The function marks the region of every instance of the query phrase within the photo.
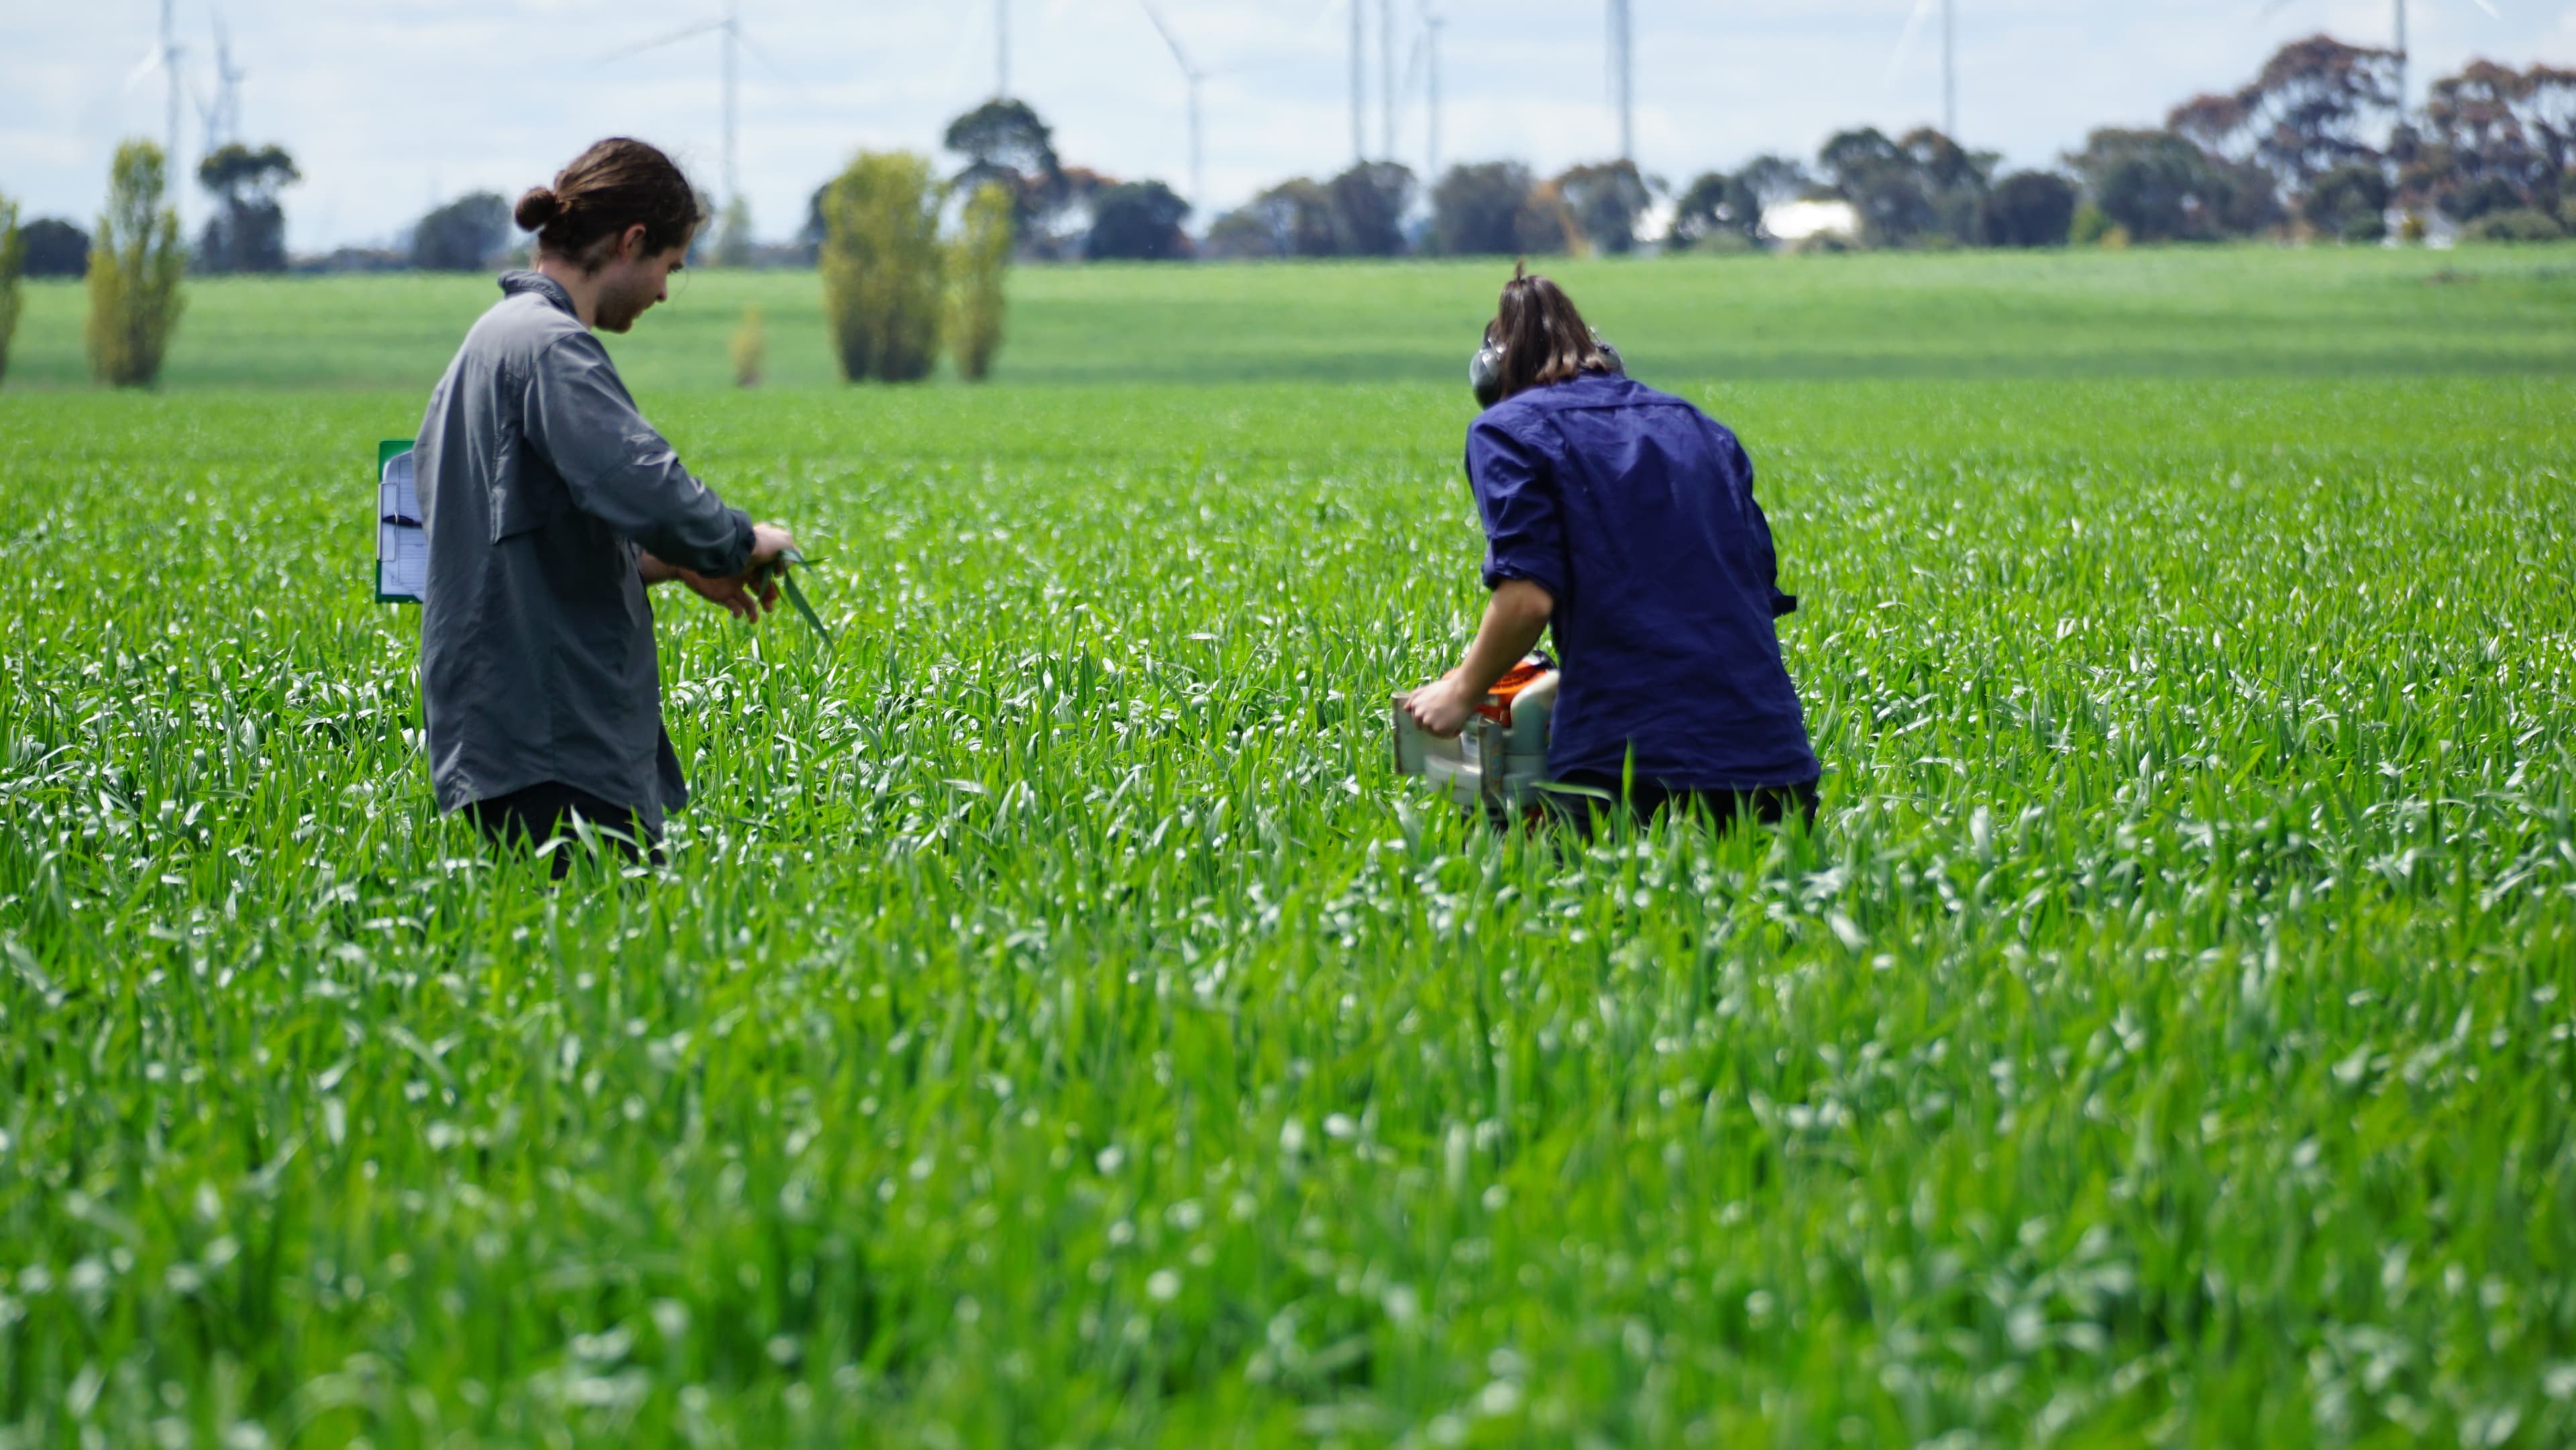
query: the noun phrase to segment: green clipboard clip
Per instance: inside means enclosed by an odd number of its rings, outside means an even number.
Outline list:
[[[790,603],[828,648],[833,644],[833,636],[810,605],[795,578],[795,569],[809,565],[798,549],[790,548],[781,553],[775,561],[756,572],[751,582],[755,593],[773,577]]]

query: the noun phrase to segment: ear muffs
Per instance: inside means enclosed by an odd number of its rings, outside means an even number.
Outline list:
[[[1489,327],[1470,363],[1468,378],[1479,408],[1491,408],[1501,400],[1502,390],[1501,373],[1502,349],[1493,341]]]
[[[1472,390],[1480,408],[1491,408],[1502,399],[1501,365],[1503,353],[1501,347],[1492,339],[1490,325],[1470,363],[1468,375]],[[1593,343],[1605,356],[1614,375],[1625,376],[1624,361],[1616,348],[1596,330],[1590,330]]]

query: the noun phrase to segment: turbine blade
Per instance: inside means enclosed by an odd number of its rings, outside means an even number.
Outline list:
[[[786,71],[778,61],[746,32],[737,28],[735,33],[737,41],[778,79],[802,94],[808,92],[805,83]]]
[[[2501,20],[2505,17],[2490,0],[2471,0],[2477,7],[2492,19]],[[2435,8],[2428,4],[2426,8]]]
[[[1191,63],[1175,35],[1151,0],[1140,0],[1140,4],[1156,30],[1168,46],[1185,75],[1192,71]]]
[[[603,64],[725,28],[722,19],[694,24],[633,45],[608,52],[597,57],[593,64]]]
[[[2266,20],[2289,6],[2295,0],[2270,0],[2257,11],[2255,17],[2256,22]]]
[[[161,51],[157,47],[148,51],[126,79],[124,90],[130,93],[162,65]]]
[[[1908,57],[1914,42],[1926,22],[1935,10],[1939,0],[1917,0],[1902,30],[1886,71],[1885,81],[1892,82]]]

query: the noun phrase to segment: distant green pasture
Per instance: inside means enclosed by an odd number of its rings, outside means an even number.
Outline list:
[[[1630,259],[1544,262],[1647,375],[1671,379],[2291,375],[2564,370],[2576,366],[2576,247],[2423,250],[2240,247],[2202,250]],[[998,382],[1439,381],[1456,374],[1509,264],[1482,260],[1402,263],[1021,268],[1013,274],[1010,330]],[[163,382],[168,387],[427,388],[474,317],[497,295],[485,276],[394,276],[195,281]],[[670,303],[615,349],[638,389],[727,386],[726,342],[749,306],[765,315],[773,384],[794,387],[836,382],[814,273],[685,272]],[[35,284],[8,375],[11,387],[87,386],[76,284]]]

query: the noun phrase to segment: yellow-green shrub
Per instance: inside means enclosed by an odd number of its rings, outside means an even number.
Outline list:
[[[861,152],[827,189],[822,203],[825,231],[819,261],[827,318],[843,375],[850,380],[915,381],[929,374],[936,363],[942,305],[942,250],[938,236],[941,190],[926,159],[911,153]]]
[[[765,372],[766,342],[762,314],[757,306],[745,308],[740,325],[730,340],[729,349],[737,386],[746,388],[757,386]]]
[[[110,197],[90,253],[87,281],[89,300],[87,342],[93,373],[99,380],[121,386],[145,385],[156,378],[185,301],[180,292],[184,258],[176,211],[162,205],[167,181],[161,148],[145,141],[128,141],[119,147],[112,166]]]
[[[21,281],[24,265],[25,239],[18,225],[18,203],[0,195],[0,379],[5,379],[9,348],[20,313],[22,301]]]
[[[961,377],[974,382],[986,378],[1004,339],[1005,277],[1014,240],[1012,196],[1002,187],[988,182],[973,193],[962,210],[960,233],[953,244],[949,272],[954,281],[950,302],[949,350]]]

